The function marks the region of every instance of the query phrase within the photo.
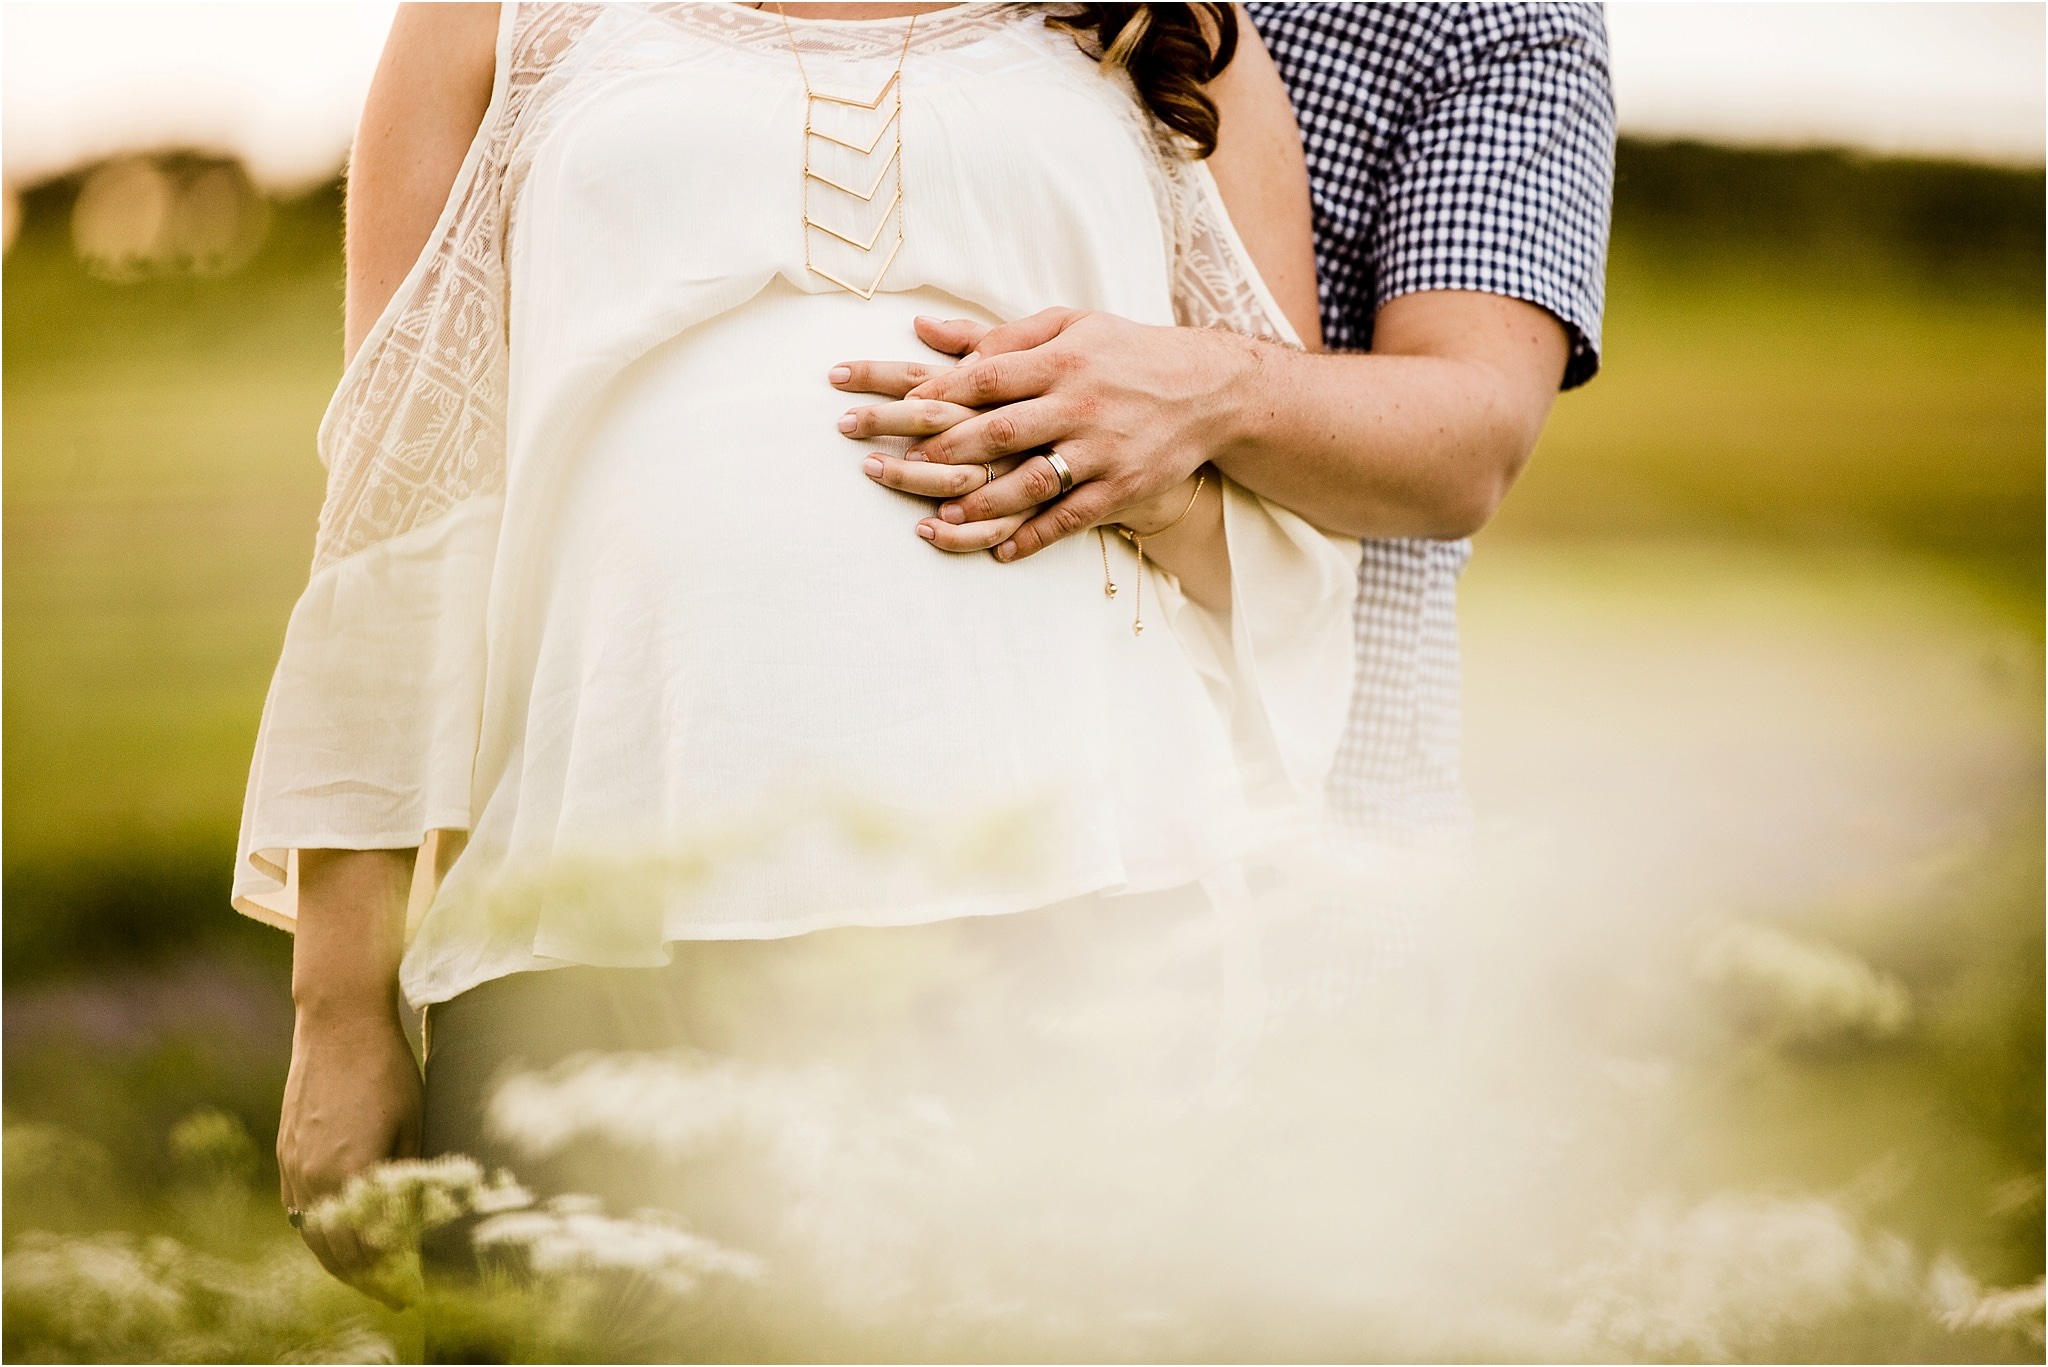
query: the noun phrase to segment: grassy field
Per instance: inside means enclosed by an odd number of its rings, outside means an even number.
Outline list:
[[[2017,593],[2037,593],[2041,566],[2042,317],[2038,294],[1945,294],[1908,286],[1886,291],[1838,279],[1807,280],[1764,261],[1666,273],[1625,239],[1614,259],[1607,343],[1610,370],[1583,393],[1561,398],[1542,447],[1491,533],[1495,538],[1678,537],[1940,557],[2006,581]]]
[[[1480,919],[1491,1019],[1540,1023],[1507,1087],[1549,1088],[1521,1117],[1533,1135],[1581,1125],[1617,1192],[1822,1194],[1851,1226],[1898,1232],[1927,1278],[1945,1252],[1986,1285],[2022,1285],[2040,1274],[2043,327],[2039,174],[1634,146],[1625,150],[1602,377],[1561,400],[1540,452],[1476,557],[1465,594],[1471,777],[1492,862]],[[224,895],[249,747],[287,613],[305,578],[322,481],[311,439],[339,368],[339,224],[331,192],[279,209],[263,253],[228,280],[98,281],[71,257],[61,185],[36,193],[4,269],[5,938],[9,1241],[26,1228],[164,1230],[222,1254],[280,1256],[265,1205],[267,1146],[289,1034],[282,937],[232,916]],[[1738,1357],[2039,1356],[2022,1335],[1858,1340],[1840,1308],[1757,1328]],[[238,1117],[246,1146],[206,1171],[166,1135],[201,1103]],[[1623,1357],[1712,1357],[1712,1338],[1669,1324],[1666,1338],[1607,1339]],[[1751,962],[1784,949],[1759,924],[1824,949],[1782,951],[1835,986],[1808,990]],[[1840,1005],[1841,983],[1911,1002],[1904,1026]],[[1539,1357],[1566,1349],[1505,1331],[1460,1351]],[[325,1333],[353,1310],[324,1301],[275,1335]],[[1767,1243],[1796,1210],[1783,1205],[1735,1220]],[[1725,934],[1748,934],[1750,979],[1726,967]],[[1625,1091],[1636,1118],[1607,1132],[1593,1119]],[[69,1194],[84,1184],[108,1198],[90,1210]]]

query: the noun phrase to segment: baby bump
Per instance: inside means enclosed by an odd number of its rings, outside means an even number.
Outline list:
[[[678,790],[643,796],[656,806],[699,805],[709,789],[729,797],[802,783],[852,788],[874,801],[915,806],[1045,788],[1055,768],[1049,736],[1079,723],[1092,732],[1100,711],[1104,602],[1093,544],[1077,539],[1017,565],[938,551],[914,533],[932,504],[876,485],[859,466],[867,450],[906,442],[852,442],[836,431],[837,417],[856,402],[825,379],[834,362],[863,357],[926,356],[910,325],[918,311],[958,316],[964,306],[947,296],[806,295],[779,281],[743,308],[670,340],[619,377],[566,471],[535,704],[543,714],[551,696],[578,714],[637,712],[640,723],[608,732],[678,748],[673,766],[594,765],[593,775],[625,767],[669,773]],[[552,731],[569,750],[582,727],[565,715]]]

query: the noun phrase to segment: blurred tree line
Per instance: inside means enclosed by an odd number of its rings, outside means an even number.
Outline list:
[[[2043,171],[1941,161],[1872,158],[1834,150],[1761,151],[1690,142],[1652,142],[1624,139],[1618,148],[1614,252],[1677,271],[1752,265],[1759,259],[1842,278],[1887,277],[1937,291],[1987,291],[2038,301],[2044,282]]]

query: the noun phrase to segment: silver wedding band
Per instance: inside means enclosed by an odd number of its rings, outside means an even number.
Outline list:
[[[992,463],[984,463],[982,467],[985,473],[984,487],[994,482],[997,476]]]
[[[1070,491],[1074,486],[1073,474],[1066,461],[1057,451],[1049,450],[1044,454],[1059,479],[1060,493],[1064,494]]]

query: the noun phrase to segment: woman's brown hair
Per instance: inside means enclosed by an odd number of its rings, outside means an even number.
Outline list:
[[[1195,157],[1204,159],[1215,151],[1219,124],[1217,107],[1203,88],[1223,72],[1234,56],[1238,38],[1236,13],[1229,3],[1106,3],[1073,5],[1074,12],[1049,18],[1048,22],[1089,40],[1088,45],[1106,66],[1126,68],[1144,105],[1159,122],[1190,141]]]

